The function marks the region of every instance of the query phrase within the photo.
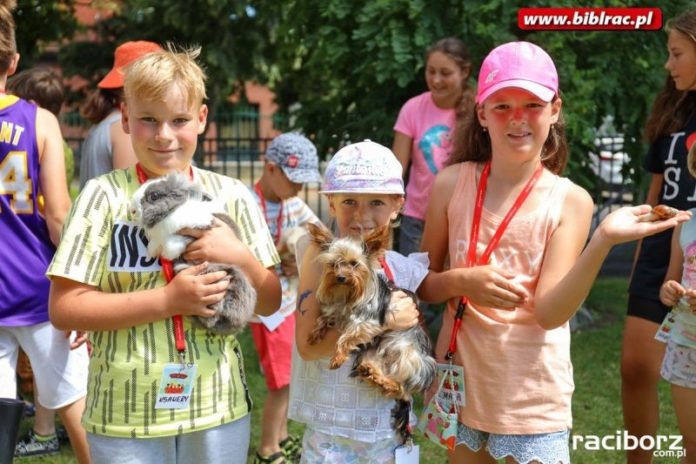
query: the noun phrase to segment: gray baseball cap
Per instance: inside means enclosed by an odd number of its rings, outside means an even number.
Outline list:
[[[298,183],[321,182],[322,179],[318,169],[319,163],[316,147],[310,140],[298,133],[291,132],[279,135],[273,140],[267,149],[265,156],[266,160],[270,161],[281,167],[286,176],[293,182]]]

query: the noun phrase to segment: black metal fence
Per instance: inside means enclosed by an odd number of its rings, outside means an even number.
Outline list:
[[[593,195],[596,207],[593,225],[597,225],[606,214],[616,207],[634,203],[638,201],[635,197],[636,185],[634,184],[635,174],[631,168],[630,157],[624,150],[624,139],[622,135],[599,137],[595,140],[596,152],[588,152],[588,165],[593,175],[594,190]]]
[[[194,163],[199,167],[228,176],[239,179],[250,187],[260,178],[263,168],[263,156],[272,139],[268,138],[244,137],[217,137],[201,137],[194,158]],[[328,219],[328,206],[323,196],[318,194],[320,187],[319,183],[311,183],[306,185],[299,195],[322,220]],[[66,141],[73,150],[75,159],[75,178],[79,179],[79,169],[83,137],[66,137]],[[324,166],[320,166],[322,173]]]
[[[219,136],[208,136],[200,138],[194,161],[197,166],[225,175],[239,179],[251,187],[260,178],[263,168],[263,156],[272,139],[267,138],[240,136]],[[589,153],[588,162],[594,178],[594,188],[592,192],[596,206],[594,222],[595,226],[613,207],[634,203],[632,175],[629,169],[629,159],[627,154],[622,151],[622,140],[599,140],[597,153]],[[322,195],[318,194],[320,184],[307,184],[299,195],[322,220],[328,220],[328,205]],[[75,155],[76,177],[79,176],[79,162],[83,137],[69,137],[65,139],[73,150]],[[321,172],[325,169],[322,163]]]

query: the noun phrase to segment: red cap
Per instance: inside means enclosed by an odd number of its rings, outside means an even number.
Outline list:
[[[123,68],[139,58],[149,53],[163,50],[158,44],[147,41],[130,41],[122,44],[116,48],[114,55],[114,63],[113,67],[109,72],[97,85],[99,88],[110,89],[115,89],[123,87],[124,83],[124,77]]]

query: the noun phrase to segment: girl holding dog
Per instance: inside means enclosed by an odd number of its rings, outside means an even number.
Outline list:
[[[350,375],[353,363],[350,359],[335,370],[329,368],[329,358],[335,353],[340,332],[334,328],[330,328],[319,343],[309,344],[308,338],[314,329],[321,312],[315,297],[322,273],[321,266],[316,259],[320,252],[319,247],[312,242],[303,254],[299,243],[297,255],[301,260],[296,327],[296,351],[293,356],[289,417],[307,425],[303,439],[302,463],[339,462],[386,463],[394,462],[395,451],[401,442],[392,425],[392,412],[395,402],[382,394],[380,390]],[[404,202],[404,189],[399,162],[390,150],[374,142],[365,141],[343,147],[331,160],[325,172],[322,193],[328,196],[331,215],[335,218],[339,236],[361,238],[381,227],[388,226],[395,220]],[[428,273],[426,257],[421,253],[407,258],[391,250],[385,253],[386,274],[393,273],[393,279],[397,287],[415,291]],[[386,314],[385,329],[401,330],[417,325],[419,314],[412,299],[401,292],[392,294],[390,309]],[[356,263],[356,270],[362,263]]]
[[[613,245],[662,231],[688,219],[689,214],[680,211],[674,218],[658,222],[639,222],[639,216],[651,210],[647,205],[623,208],[607,216],[587,243],[593,209],[592,197],[584,190],[560,175],[568,159],[556,68],[550,56],[541,48],[528,42],[512,42],[497,47],[484,59],[479,77],[476,105],[462,131],[456,135],[452,164],[438,174],[428,208],[422,250],[429,253],[431,269],[419,292],[424,300],[449,301],[435,351],[441,361],[447,351],[454,350],[454,363],[463,367],[467,403],[460,409],[455,451],[450,456],[450,462],[491,463],[503,458],[508,462],[552,464],[569,462],[568,436],[571,425],[571,399],[574,388],[570,355],[570,335],[568,322],[587,295],[605,257]],[[455,315],[455,310],[463,299],[464,311]]]

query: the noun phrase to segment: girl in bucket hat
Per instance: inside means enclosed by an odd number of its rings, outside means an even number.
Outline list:
[[[330,329],[320,344],[308,344],[308,336],[314,328],[320,312],[315,296],[321,276],[321,267],[315,260],[321,249],[313,242],[302,252],[298,243],[298,261],[302,263],[299,270],[300,278],[296,327],[296,348],[293,355],[290,397],[289,418],[306,424],[302,447],[302,462],[311,463],[332,462],[391,463],[395,462],[395,452],[401,441],[392,428],[392,411],[395,401],[383,396],[379,390],[350,375],[354,361],[349,360],[335,370],[329,369],[329,358],[334,354],[340,333],[337,329]],[[339,237],[362,238],[377,228],[390,225],[397,217],[404,200],[404,190],[400,163],[388,148],[369,140],[345,146],[336,153],[327,166],[321,193],[327,195],[331,215],[335,218]],[[396,287],[415,291],[428,273],[427,255],[420,253],[405,257],[394,251],[386,251],[385,257],[386,265],[393,274]],[[386,329],[405,329],[417,325],[419,313],[412,299],[401,292],[392,293],[391,308],[386,317]]]
[[[664,222],[638,222],[638,216],[650,210],[647,205],[623,208],[604,218],[583,253],[593,213],[592,199],[582,188],[559,176],[566,163],[567,152],[556,68],[550,56],[538,46],[527,42],[510,42],[497,47],[484,59],[479,76],[475,109],[458,137],[451,165],[438,174],[427,211],[422,249],[429,253],[431,271],[418,292],[424,300],[449,301],[436,347],[436,356],[442,363],[451,353],[455,365],[462,366],[466,399],[459,409],[459,421],[455,448],[449,462],[484,463],[503,458],[519,463],[538,462],[542,464],[568,463],[573,383],[568,322],[586,296],[603,261],[613,245],[671,228],[690,217],[686,212]]]
[[[80,189],[82,189],[88,180],[116,169],[128,167],[136,163],[136,159],[129,136],[124,132],[121,126],[121,112],[122,90],[124,84],[125,68],[134,61],[147,54],[162,49],[158,44],[147,41],[130,41],[122,44],[115,49],[113,67],[97,85],[97,89],[91,94],[81,109],[81,115],[95,125],[90,131],[82,144],[80,152]]]

